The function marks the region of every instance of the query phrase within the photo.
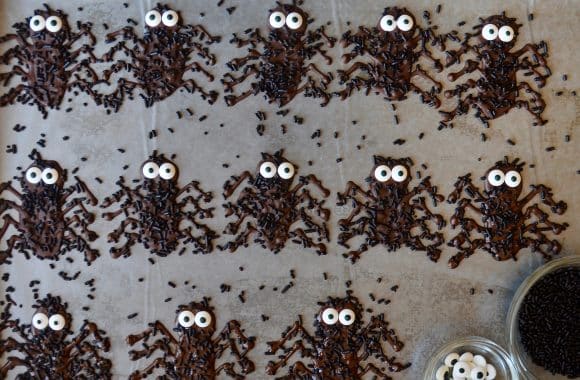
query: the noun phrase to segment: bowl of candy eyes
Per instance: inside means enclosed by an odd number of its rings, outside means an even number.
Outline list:
[[[481,337],[472,336],[459,339],[446,344],[435,352],[430,359],[425,370],[423,379],[426,380],[502,380],[515,380],[519,379],[516,369],[508,353],[501,347],[492,341]]]

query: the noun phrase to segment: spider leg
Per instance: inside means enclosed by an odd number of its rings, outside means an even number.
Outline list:
[[[551,260],[552,258],[560,253],[562,247],[560,243],[556,240],[551,240],[546,237],[543,233],[539,231],[535,231],[534,234],[537,237],[533,238],[526,238],[525,241],[527,247],[530,247],[532,252],[536,252],[541,254],[543,258],[547,261]]]
[[[565,212],[567,208],[567,204],[562,201],[556,202],[553,197],[551,190],[547,187],[543,185],[531,185],[532,191],[528,195],[518,202],[522,208],[532,200],[535,196],[539,195],[542,203],[550,207],[552,212],[561,215]]]
[[[228,250],[233,253],[241,246],[248,246],[248,241],[251,235],[258,232],[255,226],[254,227],[251,223],[247,223],[245,229],[233,240],[227,243],[223,246],[218,246],[219,249],[223,251],[227,249]]]
[[[189,26],[194,33],[198,33],[208,38],[208,42],[205,43],[209,44],[222,41],[220,36],[214,36],[209,33],[202,25],[191,25],[193,26]]]
[[[145,357],[149,358],[152,354],[158,350],[169,356],[176,356],[166,338],[160,338],[150,345],[148,345],[142,350],[130,350],[129,353],[130,358],[133,362],[141,359],[141,358]]]
[[[242,182],[248,179],[252,182],[253,182],[253,177],[249,171],[245,171],[238,177],[232,177],[233,181],[234,180],[233,184],[231,184],[229,179],[224,185],[224,190],[223,195],[225,199],[229,198],[239,186]]]
[[[207,99],[209,104],[213,104],[217,99],[218,95],[218,93],[214,91],[210,91],[209,93],[205,92],[205,90],[196,83],[194,79],[188,79],[183,82],[182,87],[184,87],[188,92],[193,93],[197,91],[201,93],[201,97],[205,100]]]
[[[129,380],[139,380],[145,378],[153,373],[157,369],[168,369],[168,363],[165,359],[167,358],[157,358],[149,365],[142,371],[135,371],[129,375]]]
[[[460,251],[448,260],[448,266],[452,269],[456,268],[460,264],[462,260],[469,257],[474,254],[476,250],[484,246],[484,239],[476,239],[472,241],[469,237],[469,230],[467,231],[462,231],[451,240],[446,245],[454,247],[460,250]]]
[[[86,236],[88,240],[92,242],[98,238],[98,235],[93,231],[89,229],[87,224],[86,221],[80,219],[79,215],[73,215],[72,217],[68,218],[66,218],[65,223],[66,221],[66,226],[72,228],[71,224],[72,225],[76,227],[81,227],[81,229],[82,233]]]
[[[248,77],[252,76],[256,76],[259,72],[258,68],[254,65],[250,65],[245,68],[242,75],[236,77],[230,73],[226,73],[221,81],[225,88],[224,91],[227,92],[233,92],[233,89],[239,84],[245,81]]]
[[[27,369],[31,369],[28,363],[21,359],[16,357],[8,357],[7,359],[6,357],[6,362],[2,368],[0,368],[0,378],[4,379],[5,378],[6,378],[9,371],[15,368],[20,367],[26,367]]]
[[[279,361],[271,361],[267,364],[266,371],[267,375],[275,375],[278,370],[286,365],[288,361],[296,352],[300,352],[301,357],[312,357],[312,355],[305,347],[302,341],[296,341],[290,349],[285,352],[285,353]]]
[[[326,255],[327,253],[326,245],[322,243],[315,243],[312,238],[308,236],[304,229],[300,228],[296,228],[295,230],[289,232],[289,236],[295,240],[292,241],[298,244],[301,244],[303,248],[312,248],[312,247],[316,248],[316,253],[319,255]]]
[[[359,375],[361,379],[362,378],[369,372],[375,375],[377,378],[385,380],[392,380],[392,377],[391,377],[384,373],[372,363],[368,363],[362,370]]]
[[[238,71],[242,67],[246,65],[249,61],[258,59],[261,57],[261,53],[255,49],[249,49],[249,54],[246,56],[238,58],[235,58],[229,61],[226,65],[230,70],[234,71]],[[250,67],[257,71],[258,71],[254,64],[248,67]],[[244,74],[248,69],[249,68],[244,68]]]
[[[533,233],[537,231],[550,231],[555,234],[558,235],[568,227],[567,223],[562,224],[556,223],[549,220],[549,215],[545,212],[541,210],[537,204],[533,204],[525,210],[524,215],[525,219],[529,219],[532,215],[536,217],[537,221],[525,227],[524,231],[529,231]],[[545,227],[538,228],[539,223],[545,225]]]
[[[414,71],[412,71],[410,76],[411,78],[418,77],[431,82],[434,84],[434,88],[439,92],[441,91],[442,87],[441,83],[437,81],[433,78],[425,71],[421,68],[422,67],[417,66]]]
[[[110,348],[110,342],[108,338],[102,336],[96,324],[94,323],[85,321],[85,322],[81,328],[79,335],[74,338],[71,343],[66,346],[65,350],[70,353],[90,336],[92,335],[94,337],[94,341],[96,341],[103,350],[103,351],[108,352]]]
[[[207,71],[204,67],[197,62],[193,62],[185,67],[184,72],[187,71],[191,70],[195,72],[200,72],[204,74],[209,81],[213,81],[214,80],[214,76]]]
[[[0,81],[2,81],[4,86],[8,86],[8,84],[10,80],[14,75],[18,75],[24,77],[25,79],[28,75],[28,73],[18,65],[14,65],[11,71],[9,72],[4,73],[0,73]]]
[[[352,250],[342,255],[345,258],[349,258],[352,264],[356,263],[359,260],[363,253],[365,253],[370,248],[369,244],[365,243],[362,243],[359,248],[355,250]]]
[[[202,232],[197,237],[192,234],[191,229],[184,230],[183,232],[187,238],[186,243],[192,242],[194,245],[193,252],[198,253],[207,254],[212,252],[213,248],[213,240],[217,238],[216,234],[208,227],[202,224],[197,223],[194,219],[188,218],[196,227],[196,228]]]
[[[237,359],[235,363],[226,363],[221,366],[229,376],[236,378],[239,376],[243,379],[243,376],[238,375],[235,370],[236,363],[241,367],[241,373],[245,375],[254,372],[255,366],[253,362],[246,357],[249,351],[253,349],[255,345],[255,337],[247,337],[243,332],[238,321],[229,321],[225,328],[220,333],[218,338],[213,343],[214,345],[219,347],[216,353],[217,358],[221,357],[224,351],[229,348],[230,352]],[[242,350],[238,347],[238,342],[241,346]],[[225,343],[220,342],[225,341]]]
[[[85,257],[84,258],[87,264],[89,265],[100,256],[99,252],[96,250],[91,248],[89,244],[86,239],[75,232],[69,224],[65,228],[65,232],[69,233],[63,235],[63,241],[67,242],[71,246],[75,247],[76,251],[84,252]],[[96,234],[92,231],[86,230],[88,234],[89,241],[93,241],[97,238]],[[74,217],[69,221],[74,223]],[[85,231],[83,228],[83,232]]]
[[[252,89],[250,89],[245,92],[237,96],[232,95],[228,95],[224,96],[224,99],[227,105],[231,107],[232,106],[234,106],[241,101],[245,99],[256,92]]]
[[[547,122],[541,118],[541,114],[545,108],[545,103],[540,94],[531,88],[529,84],[525,82],[521,82],[518,86],[518,90],[524,90],[528,94],[530,94],[531,100],[517,100],[515,105],[519,108],[523,107],[525,109],[534,117],[535,121],[535,125],[543,125]]]
[[[10,88],[9,92],[1,96],[0,97],[0,107],[7,106],[5,105],[13,104],[18,96],[29,88],[25,84],[21,84],[11,89]]]

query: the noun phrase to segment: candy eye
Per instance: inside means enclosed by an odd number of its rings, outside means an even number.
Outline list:
[[[294,30],[298,29],[302,26],[303,22],[303,18],[300,14],[296,12],[289,13],[286,19],[286,24],[290,29]]]
[[[492,380],[496,378],[497,374],[496,370],[494,366],[490,364],[487,364],[486,367],[486,374],[487,372],[486,380]]]
[[[278,175],[283,179],[289,179],[293,177],[294,176],[295,170],[292,164],[288,162],[286,162],[281,164],[278,168]]]
[[[158,26],[161,22],[162,17],[160,13],[156,10],[151,10],[145,15],[145,19],[146,25],[150,27],[154,27]]]
[[[195,324],[198,326],[202,328],[208,327],[211,323],[212,319],[210,314],[206,311],[201,311],[195,315]]]
[[[476,366],[471,369],[469,379],[474,380],[480,380],[485,379],[486,375],[486,371],[484,367],[482,367]]]
[[[348,309],[345,309],[340,312],[339,316],[339,320],[342,325],[347,326],[352,325],[354,322],[356,318],[355,319],[355,314],[352,310]]]
[[[504,173],[500,170],[496,169],[489,171],[488,177],[488,181],[491,185],[496,187],[504,184],[505,177]]]
[[[175,177],[176,173],[176,167],[171,163],[163,163],[159,168],[159,175],[162,179],[167,180],[169,180]]]
[[[385,165],[380,165],[375,169],[374,174],[375,178],[380,182],[385,182],[389,180],[391,176],[391,172],[390,168]]]
[[[484,26],[482,30],[482,34],[483,38],[489,41],[495,40],[497,38],[498,32],[498,27],[493,24],[488,24]]]
[[[436,377],[435,375],[436,380],[446,380],[450,379],[450,374],[449,367],[448,367],[444,365],[444,366],[439,367],[436,373]]]
[[[465,352],[459,357],[459,361],[461,362],[465,362],[470,363],[473,361],[474,357],[474,355],[473,354],[469,352]]]
[[[336,309],[332,308],[328,308],[323,311],[322,316],[322,321],[327,325],[333,325],[337,323],[339,319],[338,311]]]
[[[265,162],[261,164],[260,169],[260,175],[265,178],[268,179],[274,177],[276,173],[276,165],[271,162]]]
[[[149,179],[153,179],[157,177],[159,173],[159,167],[156,163],[152,162],[147,162],[143,167],[142,172],[145,177]]]
[[[380,22],[380,26],[382,30],[386,32],[390,32],[395,30],[397,26],[397,23],[392,15],[386,15],[381,18]]]
[[[408,173],[407,168],[402,165],[396,165],[392,170],[392,177],[394,181],[398,182],[402,182],[407,179]]]
[[[499,37],[502,42],[511,42],[513,39],[515,34],[513,29],[509,26],[502,26],[499,30]]]
[[[162,17],[162,21],[164,25],[168,27],[172,27],[176,25],[178,22],[179,17],[177,13],[178,12],[176,12],[172,10],[167,10],[169,11],[164,12]]]
[[[55,33],[61,30],[63,25],[61,18],[60,18],[56,16],[51,16],[46,19],[46,29],[50,32]]]
[[[487,362],[485,358],[481,355],[475,355],[473,358],[473,364],[477,365],[476,366],[485,368],[487,364]]]
[[[45,28],[46,24],[44,17],[39,15],[35,15],[37,16],[33,16],[30,20],[29,26],[32,31],[37,32],[41,31]]]
[[[30,167],[26,172],[26,179],[29,183],[36,184],[40,182],[42,178],[42,173],[40,169],[36,167]]]
[[[269,18],[269,22],[272,27],[277,29],[282,27],[284,26],[286,22],[286,18],[284,14],[280,11],[276,11],[271,14]]]
[[[32,321],[33,327],[38,330],[43,330],[48,326],[49,322],[48,316],[43,313],[38,313],[33,316]]]
[[[414,24],[412,17],[408,15],[401,15],[397,20],[397,27],[401,30],[405,32],[406,32],[412,29]]]
[[[47,168],[43,170],[42,175],[42,179],[45,184],[50,185],[51,185],[56,183],[59,177],[59,175],[57,170],[53,168]]]
[[[185,328],[189,328],[195,324],[195,320],[196,318],[194,314],[190,311],[183,311],[179,314],[178,318],[178,322],[181,326]]]
[[[459,360],[459,355],[456,353],[451,353],[447,355],[444,360],[445,365],[449,367],[453,367]]]
[[[58,331],[64,329],[66,322],[65,318],[61,315],[59,314],[55,314],[50,317],[48,324],[51,330]]]
[[[470,376],[471,367],[469,363],[461,361],[458,361],[453,368],[453,377],[459,379],[466,379]]]

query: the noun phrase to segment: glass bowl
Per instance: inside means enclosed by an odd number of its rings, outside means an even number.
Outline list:
[[[567,379],[567,377],[560,375],[553,375],[548,371],[534,364],[522,345],[520,340],[518,318],[520,307],[525,297],[532,286],[545,275],[562,268],[571,267],[580,267],[580,255],[565,257],[551,261],[539,268],[534,272],[521,284],[516,292],[512,301],[507,315],[506,332],[509,352],[523,379],[532,380],[554,380]]]
[[[479,354],[485,357],[487,361],[495,367],[497,372],[496,380],[518,380],[519,378],[516,368],[511,359],[507,351],[494,342],[486,338],[474,336],[469,336],[452,341],[444,345],[435,352],[430,358],[424,372],[423,380],[435,380],[436,373],[439,367],[444,364],[444,360],[448,353],[455,352],[461,354],[468,351],[475,355]]]

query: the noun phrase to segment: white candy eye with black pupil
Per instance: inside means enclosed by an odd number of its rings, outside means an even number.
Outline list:
[[[412,17],[408,15],[401,15],[397,20],[397,28],[403,31],[406,32],[412,29],[414,24]]]
[[[324,324],[329,325],[333,325],[337,323],[339,319],[339,315],[337,310],[333,308],[328,308],[323,311],[322,316],[322,320]]]
[[[260,175],[265,178],[269,179],[274,177],[277,171],[275,164],[271,162],[265,162],[261,164],[260,169]]]
[[[488,24],[484,26],[482,30],[482,34],[483,38],[489,41],[495,40],[497,38],[498,34],[498,29],[496,25],[492,24]]]
[[[402,182],[406,180],[407,178],[408,172],[405,166],[401,165],[396,165],[392,170],[392,174],[391,174],[394,181],[398,182]]]
[[[374,174],[375,178],[380,182],[384,182],[388,181],[391,177],[391,172],[390,168],[385,165],[381,165],[375,168]]]
[[[54,314],[56,315],[52,315],[49,319],[49,323],[48,324],[51,330],[58,331],[64,329],[66,322],[65,318],[62,315],[58,314]]]
[[[470,364],[466,362],[460,361],[454,365],[453,370],[453,378],[462,379],[467,379],[469,376],[471,368]]]
[[[386,32],[390,32],[395,30],[397,26],[397,23],[395,19],[392,15],[386,15],[381,18],[380,22],[380,26],[382,30]]]
[[[178,16],[177,12],[176,12],[172,10],[167,10],[169,11],[164,12],[162,16],[162,21],[164,25],[168,27],[172,27],[176,25],[178,22],[179,17]]]
[[[173,179],[175,177],[176,171],[176,167],[171,163],[163,163],[159,168],[159,175],[162,179],[167,180]]]
[[[57,16],[51,16],[46,19],[46,28],[49,32],[54,33],[55,33],[61,30],[63,25],[61,18]]]
[[[502,171],[498,169],[494,169],[489,172],[488,177],[488,181],[492,186],[497,187],[503,185],[505,180],[505,176],[503,172]]]
[[[447,355],[444,360],[445,365],[449,367],[453,367],[458,361],[460,356],[456,353],[451,353]]]
[[[161,22],[162,17],[160,13],[156,10],[151,10],[145,15],[145,19],[146,25],[150,27],[154,27],[158,26]]]
[[[272,27],[277,29],[282,27],[284,26],[286,22],[286,18],[284,14],[280,11],[276,11],[271,14],[269,18],[269,22]]]
[[[486,371],[484,367],[482,367],[476,366],[472,368],[469,375],[469,379],[476,380],[481,380],[485,379],[486,375]]]
[[[303,18],[302,17],[299,13],[295,12],[291,12],[286,18],[286,24],[290,29],[294,30],[298,29],[302,26],[303,22]]]
[[[190,311],[185,310],[181,312],[178,317],[178,322],[181,326],[185,328],[189,328],[195,324],[195,315]]]
[[[42,179],[42,172],[39,168],[35,167],[30,167],[26,172],[26,180],[30,183],[34,184],[38,184]]]
[[[339,315],[339,320],[342,325],[347,326],[351,325],[354,323],[355,319],[355,314],[352,310],[348,309],[342,309]]]
[[[519,172],[515,171],[508,171],[505,175],[505,181],[506,185],[512,188],[518,187],[521,183],[521,176]]]
[[[49,320],[46,314],[42,313],[37,313],[33,316],[32,320],[32,324],[35,329],[39,330],[43,330],[48,326]]]
[[[502,26],[499,30],[499,37],[502,42],[510,42],[513,40],[514,36],[514,31],[512,27],[505,25],[507,26]]]
[[[159,173],[159,167],[156,163],[152,162],[147,162],[143,167],[142,172],[144,176],[148,179],[153,179],[157,177]]]
[[[211,323],[211,315],[206,311],[199,311],[195,316],[195,324],[198,326],[202,328],[208,327]]]
[[[287,162],[281,164],[278,168],[278,175],[283,179],[288,179],[292,178],[295,172],[295,170],[292,164]]]
[[[34,15],[30,20],[29,26],[32,31],[37,32],[41,31],[45,28],[46,24],[44,17],[39,15]]]
[[[45,184],[50,185],[54,184],[58,181],[59,175],[57,170],[53,168],[47,168],[43,170],[42,175],[42,179]]]

